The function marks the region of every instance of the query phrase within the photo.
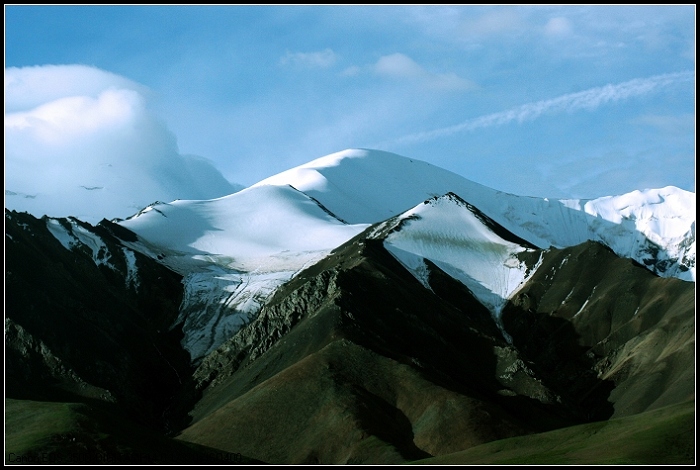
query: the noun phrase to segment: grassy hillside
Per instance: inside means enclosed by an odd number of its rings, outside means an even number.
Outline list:
[[[594,464],[654,465],[689,465],[695,463],[695,402],[693,400],[628,417],[570,427],[544,433],[505,439],[477,446],[461,452],[417,461],[412,464],[447,465],[565,464],[589,465]]]
[[[5,464],[182,464],[207,463],[211,464],[234,463],[256,463],[238,454],[229,453],[167,438],[157,431],[151,431],[136,425],[111,412],[98,403],[94,406],[78,403],[44,402],[25,400],[5,399]]]

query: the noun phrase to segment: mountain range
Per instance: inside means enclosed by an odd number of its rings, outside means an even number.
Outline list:
[[[695,194],[671,186],[588,200],[559,200],[518,196],[490,189],[425,162],[375,150],[352,149],[322,157],[219,199],[155,202],[128,218],[90,224],[76,218],[38,217],[6,209],[6,463],[36,463],[42,457],[60,463],[451,463],[694,463]]]

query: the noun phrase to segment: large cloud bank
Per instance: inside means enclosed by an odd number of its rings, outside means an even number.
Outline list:
[[[148,107],[148,89],[126,78],[92,67],[77,65],[12,68],[5,69],[5,208],[29,212],[37,216],[74,216],[93,223],[105,218],[125,218],[157,199],[165,202],[177,199],[210,199],[230,194],[240,188],[229,183],[209,161],[200,157],[180,154],[174,136]]]

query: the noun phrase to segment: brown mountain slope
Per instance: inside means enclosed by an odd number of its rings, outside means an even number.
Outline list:
[[[694,398],[694,323],[695,317],[694,284],[670,278],[659,278],[632,261],[619,258],[602,245],[590,242],[570,249],[550,251],[544,259],[542,266],[502,313],[505,326],[514,339],[514,345],[544,374],[557,370],[563,387],[575,387],[576,363],[594,358],[594,368],[599,378],[614,384],[607,401],[614,406],[614,417],[625,416]],[[602,392],[591,388],[582,395],[591,397]],[[591,413],[597,412],[590,406]]]

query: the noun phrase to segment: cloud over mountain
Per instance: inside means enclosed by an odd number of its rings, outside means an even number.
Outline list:
[[[174,136],[150,108],[147,88],[121,76],[83,65],[19,67],[5,70],[5,93],[7,110],[5,118],[6,207],[39,215],[65,216],[73,215],[93,222],[104,217],[126,217],[155,200],[171,200],[179,198],[214,198],[234,192],[237,188],[226,180],[211,163],[200,157],[181,154]]]

